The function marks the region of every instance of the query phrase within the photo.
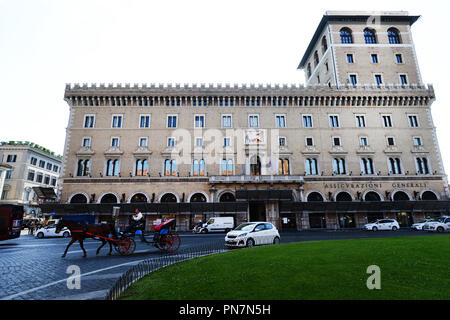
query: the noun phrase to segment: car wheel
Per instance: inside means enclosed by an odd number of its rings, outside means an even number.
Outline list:
[[[280,238],[279,237],[275,237],[273,241],[273,245],[274,243],[275,245],[280,244]]]
[[[379,230],[378,229],[377,227],[373,227],[372,230],[373,231],[375,232]]]
[[[440,233],[444,232],[444,228],[443,227],[439,227],[435,230],[438,230],[436,231]]]
[[[41,232],[40,231],[37,235],[37,239],[38,238],[42,239],[44,236],[45,235]]]
[[[67,231],[63,233],[63,237],[66,238],[68,238],[70,235],[71,234]]]
[[[397,231],[398,228],[395,226],[393,226],[392,229],[392,231]]]
[[[247,243],[247,247],[250,248],[254,247],[255,244],[253,239],[248,239]]]
[[[201,230],[201,233],[205,234],[208,233],[208,229],[206,228],[205,228]]]

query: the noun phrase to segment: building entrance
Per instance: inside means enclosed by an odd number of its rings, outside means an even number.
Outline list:
[[[289,215],[283,215],[281,218],[281,230],[284,231],[292,231],[297,230],[296,216],[295,214],[291,214]]]
[[[266,221],[266,207],[264,202],[250,202],[249,205],[250,221]]]

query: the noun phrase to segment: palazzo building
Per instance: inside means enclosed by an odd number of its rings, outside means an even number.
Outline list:
[[[433,86],[423,84],[410,28],[420,18],[404,12],[326,12],[303,56],[298,68],[305,71],[307,85],[208,85],[134,84],[66,85],[65,99],[70,109],[62,167],[60,204],[43,207],[58,214],[97,213],[100,220],[111,214],[112,206],[119,206],[122,214],[126,215],[138,208],[146,214],[147,226],[164,217],[176,217],[178,230],[188,230],[194,222],[216,215],[233,215],[237,222],[263,220],[273,222],[278,228],[303,230],[313,228],[360,228],[363,224],[382,218],[397,218],[403,227],[429,216],[438,216],[450,211],[448,185],[430,109],[435,97]]]

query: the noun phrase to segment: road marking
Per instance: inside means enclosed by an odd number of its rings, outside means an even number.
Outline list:
[[[11,300],[17,297],[37,291],[57,284],[68,281],[67,280],[67,278],[66,278],[56,281],[43,285],[30,289],[11,295],[3,297],[0,298],[0,300]],[[85,273],[80,275],[81,277],[86,276],[104,271],[128,265],[137,264],[145,260],[146,259],[141,259],[143,260],[139,260],[131,262],[116,265],[100,269]]]

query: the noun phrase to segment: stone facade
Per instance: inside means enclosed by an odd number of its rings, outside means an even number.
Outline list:
[[[292,201],[412,201],[449,199],[448,187],[431,114],[431,106],[435,98],[433,87],[422,83],[409,26],[418,18],[402,13],[383,13],[376,28],[377,44],[365,44],[364,31],[371,13],[328,13],[324,17],[301,63],[301,69],[315,63],[314,51],[318,51],[318,63],[307,80],[307,85],[111,85],[66,85],[65,96],[70,112],[63,163],[61,201],[66,203],[195,202],[249,201],[247,213],[236,214],[240,221],[262,219],[298,229],[313,228],[323,218],[323,227],[331,228],[342,227],[361,227],[367,220],[367,214],[357,214],[351,217],[332,214],[313,220],[304,212],[284,220],[279,210],[280,199],[236,199],[237,190],[291,190]],[[178,214],[177,228],[186,229],[192,226],[193,214]],[[339,39],[342,28],[351,29],[352,44],[342,44]],[[401,44],[390,44],[387,31],[393,28],[399,32]],[[348,74],[357,74],[358,84],[349,85]],[[373,74],[380,74],[383,84],[376,83]],[[354,63],[346,63],[347,54],[353,54]],[[406,75],[407,83],[400,83],[399,74]],[[378,63],[371,63],[372,54],[376,54]],[[398,63],[396,54],[401,54],[402,63]]]

